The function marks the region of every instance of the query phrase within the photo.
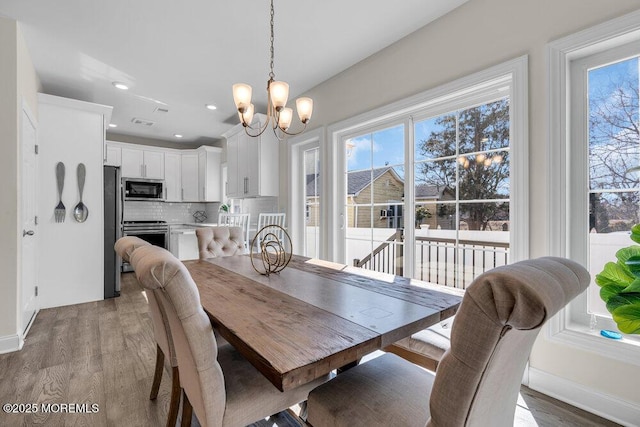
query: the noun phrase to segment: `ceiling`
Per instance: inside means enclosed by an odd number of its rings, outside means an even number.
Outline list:
[[[60,0],[0,0],[0,14],[19,22],[44,92],[55,95],[113,106],[111,133],[193,144],[213,142],[238,121],[230,89],[233,83],[243,82],[251,85],[257,113],[265,111],[266,91],[269,69],[269,0],[192,0],[185,2],[166,0]],[[275,78],[290,83],[290,100],[464,3],[469,0],[413,0],[391,1],[369,0],[275,0]],[[128,91],[116,89],[112,82],[122,82],[130,86]],[[132,123],[133,118],[154,122],[151,126]],[[218,108],[212,111],[205,108],[205,104],[213,104]],[[178,140],[173,134],[180,134],[184,137]]]

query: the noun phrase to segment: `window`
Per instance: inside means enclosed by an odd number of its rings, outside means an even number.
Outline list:
[[[528,211],[526,104],[526,56],[400,102],[331,126],[328,131],[334,141],[326,148],[331,164],[322,186],[331,190],[331,204],[327,208],[329,255],[330,260],[463,288],[477,275],[490,268],[527,257],[528,251],[527,215]]]
[[[638,221],[639,186],[638,175],[626,172],[630,167],[638,165],[640,158],[638,131],[638,64],[640,32],[637,15],[631,14],[553,42],[549,47],[550,71],[549,89],[550,99],[550,181],[554,184],[549,196],[549,225],[550,251],[552,255],[569,257],[585,265],[594,277],[606,262],[612,260],[617,249],[632,244],[625,231],[630,224]],[[552,319],[548,331],[550,339],[574,345],[626,363],[638,364],[640,347],[637,337],[627,337],[620,341],[603,340],[598,333],[600,329],[617,329],[600,301],[598,287],[593,283],[589,290],[574,300],[568,308]]]
[[[303,255],[315,258],[319,257],[320,223],[320,186],[321,178],[320,169],[319,148],[316,147],[303,151],[303,158],[305,183],[304,192],[305,220],[305,232],[303,236]]]
[[[401,230],[403,226],[402,207],[405,195],[404,152],[404,125],[400,124],[373,132],[346,139],[345,144],[347,163],[345,180],[346,184],[345,199],[346,225],[345,241],[346,263],[373,269],[379,271],[383,270],[395,273],[401,272],[402,262],[402,247]]]
[[[317,129],[289,140],[289,154],[290,186],[291,190],[288,209],[287,228],[293,243],[293,253],[316,258],[322,258],[323,239],[322,232],[325,220],[322,211],[322,202],[323,198],[322,189],[323,174],[321,167],[321,142],[324,134],[323,129]]]
[[[509,98],[505,96],[485,103],[415,122],[414,130],[415,223],[419,227],[415,232],[415,278],[450,286],[464,288],[478,275],[487,270],[508,263],[509,242],[510,168],[509,146],[510,142]]]

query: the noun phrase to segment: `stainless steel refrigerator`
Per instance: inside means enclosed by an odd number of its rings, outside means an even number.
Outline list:
[[[114,249],[114,244],[122,235],[122,197],[120,168],[112,166],[104,166],[104,298],[112,298],[120,295],[120,280],[122,260],[116,253]]]

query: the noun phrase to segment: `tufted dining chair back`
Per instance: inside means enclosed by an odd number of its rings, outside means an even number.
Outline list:
[[[199,258],[203,259],[236,255],[243,253],[245,249],[244,242],[244,233],[242,227],[228,226],[218,226],[216,227],[196,228],[196,235],[198,243],[199,253]]]
[[[172,426],[176,423],[179,406],[181,391],[179,383],[178,364],[173,343],[169,334],[168,327],[165,316],[160,312],[161,308],[158,303],[153,291],[147,291],[146,296],[148,301],[150,314],[153,325],[154,336],[157,346],[156,362],[154,378],[151,389],[150,396],[150,400],[155,400],[158,394],[163,372],[165,358],[168,358],[172,371],[172,382],[169,411],[167,422],[167,426]],[[153,247],[150,243],[135,236],[126,236],[117,240],[114,246],[115,251],[125,262],[129,262],[135,270],[136,266],[131,259],[133,252],[142,247],[143,252],[149,250],[148,247]]]
[[[251,213],[223,213],[225,212],[219,214],[218,221],[218,226],[232,226],[241,227],[243,231],[243,241],[245,249],[248,249],[250,244],[249,237],[249,230],[251,218]]]
[[[154,246],[147,248],[140,248],[132,254],[132,260],[138,280],[145,288],[155,294],[162,312],[168,322],[170,335],[174,344],[179,365],[180,380],[183,390],[183,426],[190,424],[192,409],[202,427],[242,427],[258,421],[305,400],[310,390],[327,379],[323,378],[282,393],[229,344],[218,345],[209,317],[202,307],[198,288],[186,266],[165,249]]]
[[[515,409],[524,370],[536,337],[547,320],[588,287],[590,280],[589,272],[577,263],[564,258],[544,257],[499,267],[479,275],[467,289],[452,326],[450,347],[445,351],[435,373],[424,370],[391,353],[386,354],[349,370],[311,392],[308,401],[308,422],[315,427],[409,425],[435,427],[513,426]]]

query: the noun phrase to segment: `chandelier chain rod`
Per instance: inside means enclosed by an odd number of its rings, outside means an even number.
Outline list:
[[[270,80],[274,80],[275,76],[274,71],[274,11],[273,0],[271,0],[270,13],[270,70],[269,77],[270,75]]]

